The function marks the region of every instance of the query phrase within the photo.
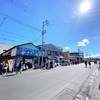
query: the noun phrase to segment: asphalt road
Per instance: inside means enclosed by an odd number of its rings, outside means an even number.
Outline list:
[[[77,64],[79,65],[63,66],[59,66],[55,68],[49,70],[45,69],[32,70],[28,70],[21,73],[23,74],[17,74],[17,75],[14,73],[8,74],[8,76],[0,76],[0,100],[53,100],[58,97],[60,93],[66,89],[70,90],[68,96],[72,96],[72,95],[76,94],[80,87],[85,81],[88,77],[91,72],[95,69],[95,66],[93,64],[91,70],[88,66],[88,68],[85,68],[84,64]]]

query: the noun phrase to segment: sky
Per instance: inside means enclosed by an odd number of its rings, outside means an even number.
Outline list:
[[[35,45],[40,45],[42,42],[42,37],[43,23],[45,24],[43,29],[47,31],[44,35],[44,43],[47,44],[54,44],[54,45],[62,47],[63,51],[78,52],[78,47],[80,51],[83,51],[85,56],[94,57],[100,57],[100,45],[99,47],[100,39],[100,0],[0,0],[0,43],[8,44],[13,46],[25,43],[31,42]],[[86,4],[82,12],[82,5],[84,1],[88,2],[90,3],[88,11],[86,8]],[[48,21],[48,24],[45,22]]]

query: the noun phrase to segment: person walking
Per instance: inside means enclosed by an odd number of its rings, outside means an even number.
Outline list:
[[[5,62],[4,60],[3,64],[3,68],[2,66],[3,72],[3,73],[7,75],[8,71],[9,70],[7,70],[9,66],[7,61]]]
[[[47,59],[46,64],[46,69],[48,69],[48,65],[49,63]]]
[[[1,62],[0,64],[0,75],[2,75],[2,70],[3,66]]]
[[[21,75],[22,71],[21,73],[22,69],[22,61],[20,61],[16,74],[18,74],[19,71]]]
[[[50,68],[53,68],[53,63],[51,59],[50,64]]]
[[[98,70],[100,70],[100,62],[99,61],[98,65],[99,63]]]
[[[85,63],[85,68],[87,68],[87,61],[83,62]]]
[[[89,60],[88,65],[89,63],[89,68],[91,68],[91,62]]]

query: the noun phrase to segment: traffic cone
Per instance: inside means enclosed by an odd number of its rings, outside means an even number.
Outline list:
[[[98,87],[100,90],[100,84],[99,82],[99,87]]]

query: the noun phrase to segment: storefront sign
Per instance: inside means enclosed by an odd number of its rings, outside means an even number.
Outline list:
[[[38,49],[34,49],[22,47],[19,47],[17,51],[17,55],[30,56],[41,56],[41,54]]]

